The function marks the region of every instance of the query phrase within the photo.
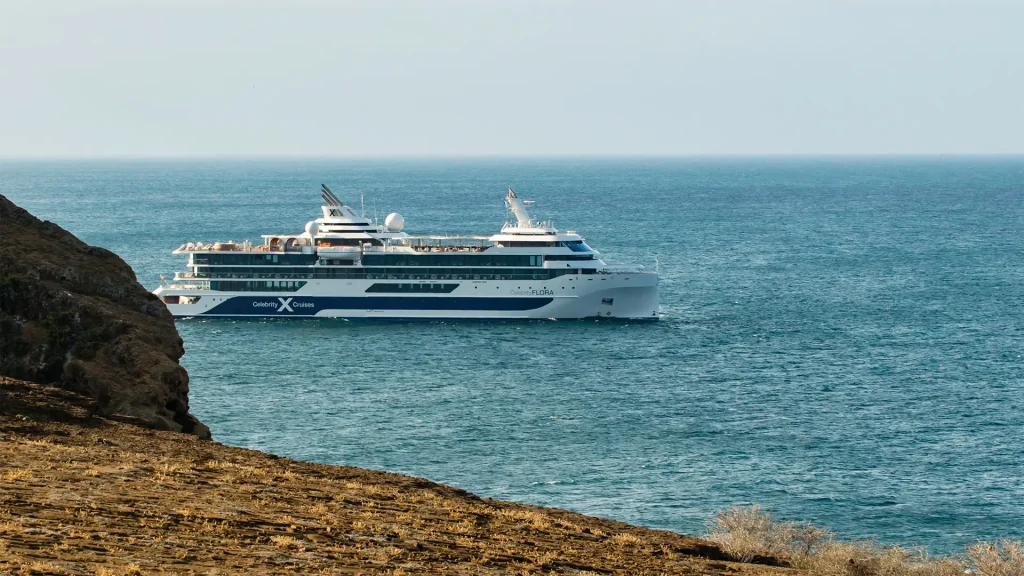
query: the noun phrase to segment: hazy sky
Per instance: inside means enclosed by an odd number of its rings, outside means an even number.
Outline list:
[[[496,155],[846,153],[1024,153],[1024,1],[745,1],[611,2],[588,1],[232,2],[65,2],[0,0],[0,156]]]

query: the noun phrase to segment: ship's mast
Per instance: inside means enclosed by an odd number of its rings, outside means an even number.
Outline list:
[[[506,198],[506,202],[509,208],[515,216],[520,228],[529,228],[533,226],[532,221],[524,205],[515,193],[514,188],[510,186]]]

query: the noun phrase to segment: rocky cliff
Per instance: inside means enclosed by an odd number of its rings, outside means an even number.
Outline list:
[[[95,411],[103,415],[121,414],[137,418],[153,428],[187,432],[209,439],[209,429],[188,412],[188,373],[177,363],[185,350],[167,308],[138,282],[132,269],[119,256],[102,248],[89,246],[55,224],[41,221],[0,195],[0,374],[44,384],[55,384],[92,398]]]

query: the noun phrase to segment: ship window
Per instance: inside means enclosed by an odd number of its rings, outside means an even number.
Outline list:
[[[603,298],[602,301],[602,305],[612,305],[614,300],[613,298]]]

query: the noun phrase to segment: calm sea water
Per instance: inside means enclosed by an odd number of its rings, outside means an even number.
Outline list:
[[[958,159],[735,159],[621,160],[0,162],[0,192],[34,213],[123,256],[148,288],[183,265],[170,251],[186,240],[259,240],[260,233],[297,232],[318,213],[320,181],[354,204],[364,191],[368,214],[401,211],[412,233],[491,233],[504,221],[503,195],[509,183],[556,225],[581,231],[609,262],[653,264],[660,257],[663,322],[639,325],[595,321],[515,323],[351,323],[343,321],[180,320],[194,411],[222,442],[305,459],[403,472],[462,487],[481,495],[560,507],[681,532],[700,533],[712,511],[733,504],[760,503],[780,516],[833,526],[844,537],[876,537],[885,543],[925,544],[948,553],[980,538],[1024,537],[1024,158]]]

